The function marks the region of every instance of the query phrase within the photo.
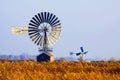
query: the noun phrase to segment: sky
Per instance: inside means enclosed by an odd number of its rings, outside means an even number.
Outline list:
[[[26,53],[32,55],[37,55],[39,54],[38,50],[39,46],[38,46],[29,38],[28,34],[24,34],[16,35],[11,34],[11,27],[14,26],[18,27],[20,26],[27,27],[29,23],[33,16],[37,14],[37,13],[44,12],[44,11],[53,13],[60,19],[62,26],[61,38],[56,43],[52,48],[53,48],[53,53],[55,57],[71,57],[69,54],[71,52],[80,52],[80,46],[83,46],[85,51],[88,51],[88,54],[85,55],[86,58],[90,58],[95,59],[99,58],[104,59],[108,59],[112,57],[115,57],[116,59],[120,59],[120,8],[120,0],[3,0],[1,1],[0,2],[0,39],[0,54],[2,54],[9,55],[7,54],[18,55],[24,53]],[[73,55],[72,58],[77,56]]]

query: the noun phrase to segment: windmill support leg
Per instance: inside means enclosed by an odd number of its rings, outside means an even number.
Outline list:
[[[84,61],[83,54],[81,54],[80,57],[80,61]]]

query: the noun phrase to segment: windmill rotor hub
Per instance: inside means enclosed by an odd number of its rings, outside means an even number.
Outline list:
[[[45,22],[43,24],[42,22],[38,28],[43,30],[43,31],[47,30],[47,33],[49,29],[50,30],[51,29],[51,25]]]
[[[46,27],[44,27],[44,32],[47,32],[48,30],[48,28]]]

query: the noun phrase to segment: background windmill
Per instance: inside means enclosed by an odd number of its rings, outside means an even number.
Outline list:
[[[39,50],[40,54],[40,55],[37,56],[37,61],[53,61],[54,59],[54,57],[52,53],[52,48],[51,50],[50,46],[54,45],[57,40],[59,39],[61,31],[61,25],[60,21],[57,16],[52,13],[46,12],[42,12],[40,13],[39,13],[33,17],[32,18],[30,21],[29,26],[27,27],[12,27],[12,33],[15,34],[25,34],[29,33],[28,34],[32,40],[36,45],[40,46]]]
[[[82,61],[84,61],[83,55],[88,53],[88,51],[84,51],[83,47],[80,47],[81,52],[76,53],[70,52],[70,55],[76,54],[76,56],[80,56],[79,60]]]

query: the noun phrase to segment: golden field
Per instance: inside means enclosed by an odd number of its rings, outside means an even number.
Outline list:
[[[38,63],[40,62],[32,61],[18,61],[12,62],[8,60],[0,60],[0,80],[120,80],[120,61],[106,61],[82,62],[64,61],[46,62]]]

